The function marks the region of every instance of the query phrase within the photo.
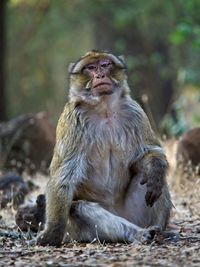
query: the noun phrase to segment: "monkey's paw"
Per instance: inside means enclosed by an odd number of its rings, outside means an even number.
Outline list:
[[[46,246],[51,246],[60,247],[62,243],[63,238],[63,234],[57,226],[56,228],[52,229],[47,229],[43,232],[37,237],[37,242],[36,240],[37,245]]]
[[[155,236],[159,233],[161,232],[161,230],[159,226],[152,226],[139,232],[139,235],[136,237],[138,241],[144,244],[148,244],[152,242],[153,241]]]

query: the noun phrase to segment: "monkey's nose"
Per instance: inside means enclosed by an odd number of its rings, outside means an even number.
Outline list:
[[[104,78],[105,76],[105,74],[97,74],[96,73],[95,78],[100,79]]]

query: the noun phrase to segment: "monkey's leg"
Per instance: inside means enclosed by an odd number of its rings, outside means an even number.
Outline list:
[[[109,242],[119,242],[136,243],[140,242],[151,241],[153,238],[157,229],[155,226],[155,228],[143,229],[127,221],[127,220],[113,214],[101,207],[99,204],[90,202],[82,201],[73,202],[70,212],[70,217],[69,224],[67,228],[67,233],[65,238],[65,242],[69,242],[75,240],[81,242],[91,242],[95,240],[102,242],[104,241]]]
[[[119,212],[121,216],[125,218],[129,221],[143,228],[146,228],[155,225],[159,226],[163,230],[164,230],[169,220],[170,212],[172,208],[172,204],[169,193],[167,185],[165,183],[162,189],[162,192],[158,200],[154,203],[152,207],[147,204],[145,198],[147,190],[146,184],[142,185],[140,182],[143,178],[142,174],[136,174],[132,179],[127,190],[125,200],[123,205]]]
[[[63,239],[64,235],[66,231],[66,226],[69,209],[70,206],[72,201],[72,195],[70,192],[71,190],[64,185],[62,187],[58,182],[56,185],[55,180],[50,180],[48,184],[47,183],[46,200],[46,222],[44,231],[38,236],[37,240],[37,244],[45,246],[46,245],[59,246],[61,243]]]

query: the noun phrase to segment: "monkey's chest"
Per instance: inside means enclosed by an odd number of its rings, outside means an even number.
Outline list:
[[[111,201],[116,201],[117,197],[122,195],[121,193],[128,184],[130,177],[129,168],[136,150],[134,142],[133,134],[129,128],[124,128],[122,124],[116,123],[114,126],[105,120],[100,122],[97,124],[92,124],[93,128],[88,126],[88,130],[84,138],[83,143],[85,144],[83,148],[85,160],[85,178],[81,184],[78,193],[78,198],[97,201],[97,200],[102,201],[102,198],[107,203],[112,205]]]
[[[97,140],[92,144],[88,145],[86,156],[87,165],[86,168],[86,178],[82,184],[79,193],[89,200],[102,201],[102,200],[111,205],[114,204],[110,202],[116,201],[116,199],[120,193],[126,185],[130,177],[129,172],[129,163],[131,158],[129,149],[124,147],[118,138],[115,140],[107,138],[107,141],[104,137],[104,142],[100,142],[101,138]]]
[[[98,124],[95,124],[95,127],[91,127],[89,134],[86,138],[87,149],[86,150],[89,161],[94,168],[98,170],[101,169],[101,172],[110,176],[116,170],[120,170],[121,165],[126,166],[129,164],[132,158],[133,154],[136,149],[136,141],[134,144],[134,133],[132,129],[123,124],[123,122],[119,123],[119,118],[111,120],[111,119],[100,120]]]

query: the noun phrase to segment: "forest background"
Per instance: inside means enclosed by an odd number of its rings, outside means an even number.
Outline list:
[[[91,49],[105,49],[119,55],[124,54],[128,66],[129,82],[134,98],[142,104],[156,130],[165,134],[178,136],[188,129],[200,123],[200,77],[199,73],[200,65],[200,0],[168,0],[164,1],[152,0],[147,1],[143,0],[58,0],[0,0],[0,120],[4,121],[21,114],[32,113],[46,110],[55,124],[67,98],[68,82],[67,68],[69,64]]]
[[[200,204],[199,200],[200,190],[200,178],[190,165],[183,165],[184,168],[177,168],[177,155],[181,154],[177,148],[181,136],[187,130],[200,124],[200,0],[84,0],[0,0],[0,163],[14,163],[14,168],[20,170],[20,176],[7,173],[3,176],[3,168],[0,168],[0,205],[4,199],[7,206],[0,209],[0,267],[11,266],[108,266],[112,267],[127,266],[166,266],[171,267],[188,266],[195,267],[200,266]],[[26,190],[25,203],[35,203],[37,196],[44,193],[49,174],[42,174],[38,166],[44,167],[44,161],[50,162],[55,142],[55,127],[51,127],[46,118],[34,114],[44,110],[55,125],[67,99],[68,88],[68,65],[91,49],[101,49],[110,51],[117,55],[124,55],[128,66],[128,79],[132,95],[144,108],[156,133],[168,139],[162,141],[170,166],[168,180],[174,206],[170,222],[173,230],[179,233],[176,238],[169,240],[158,236],[150,245],[106,244],[102,243],[79,244],[74,241],[59,248],[31,246],[29,242],[37,234],[22,231],[16,223],[15,216],[14,200],[23,195],[19,189],[30,185],[30,192]],[[195,160],[199,161],[200,136],[198,127],[196,136],[188,140],[192,142],[191,150]],[[7,182],[9,177],[16,183],[8,186]],[[30,113],[34,116],[20,116],[21,120],[15,118],[20,115]],[[23,172],[23,162],[30,173]],[[186,178],[181,172],[186,171]],[[25,220],[30,227],[31,223]]]

